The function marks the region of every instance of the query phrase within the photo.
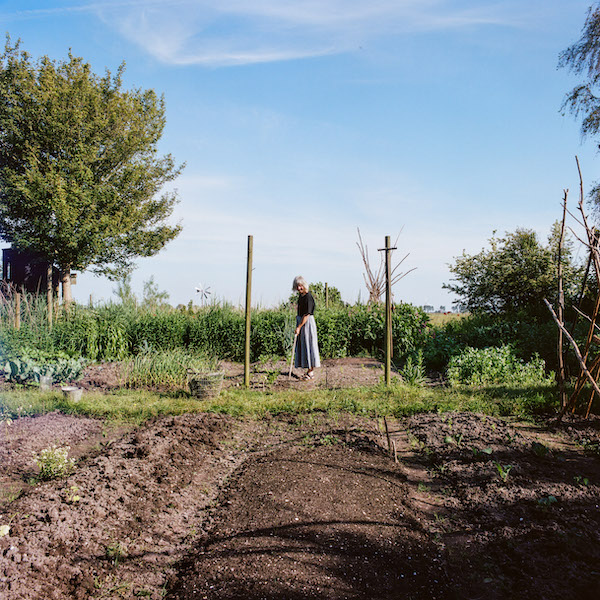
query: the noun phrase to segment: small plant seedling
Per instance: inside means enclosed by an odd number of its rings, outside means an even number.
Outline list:
[[[549,452],[549,448],[543,444],[538,442],[533,441],[531,446],[533,453],[537,456],[541,458],[547,456]]]
[[[81,498],[78,494],[79,488],[75,485],[71,485],[65,492],[65,499],[68,504],[73,504],[79,502]]]
[[[586,486],[590,485],[589,484],[589,479],[580,475],[574,476],[574,478],[575,484]]]
[[[552,504],[556,503],[557,501],[556,497],[549,495],[549,496],[538,499],[537,504],[545,508],[548,508],[552,506]]]
[[[513,466],[514,465],[502,465],[500,462],[496,461],[494,463],[498,471],[500,477],[503,483],[507,483],[510,471],[512,470]]]
[[[119,560],[127,556],[127,547],[119,541],[117,541],[110,544],[106,547],[105,554],[107,558],[111,559],[113,566],[118,566]]]

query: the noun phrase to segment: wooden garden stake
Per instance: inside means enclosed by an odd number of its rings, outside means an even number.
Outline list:
[[[391,366],[392,344],[391,291],[391,264],[390,253],[397,248],[390,246],[390,236],[385,236],[385,248],[378,251],[385,251],[385,297],[386,301],[385,322],[385,383],[388,387],[391,382]]]
[[[253,236],[249,234],[248,239],[247,264],[246,295],[245,320],[245,345],[244,380],[244,384],[247,389],[250,385],[250,344],[251,322],[251,293],[252,271],[253,249]]]
[[[52,327],[53,319],[53,295],[54,297],[53,288],[53,271],[52,264],[48,264],[47,273],[46,289],[47,303],[47,318],[49,327]]]

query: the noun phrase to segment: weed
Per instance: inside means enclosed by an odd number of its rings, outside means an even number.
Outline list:
[[[105,550],[105,556],[111,560],[114,567],[118,566],[119,561],[127,556],[127,547],[119,541],[115,541],[107,546]]]
[[[49,480],[68,476],[74,468],[75,462],[74,458],[68,458],[69,446],[60,447],[54,446],[41,450],[40,453],[33,453],[34,461],[40,469],[39,479],[43,480]]]
[[[548,455],[549,451],[548,447],[541,443],[533,441],[531,445],[532,450],[534,454],[538,457],[542,458]]]
[[[577,485],[588,486],[589,484],[589,479],[580,475],[574,476],[574,480]]]
[[[430,490],[429,486],[426,484],[422,482],[419,482],[417,486],[417,491],[420,493],[428,493]]]
[[[510,471],[513,469],[513,465],[502,465],[499,461],[494,461],[494,465],[495,465],[498,471],[500,477],[503,483],[507,483]]]
[[[550,496],[540,498],[537,502],[539,506],[543,507],[544,508],[550,508],[554,503],[558,503],[556,497],[549,495]]]
[[[74,504],[80,501],[81,498],[78,494],[79,489],[77,485],[71,485],[68,489],[64,491],[64,495],[65,501],[69,504]]]

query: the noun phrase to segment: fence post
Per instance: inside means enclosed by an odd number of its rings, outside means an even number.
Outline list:
[[[391,365],[392,343],[392,329],[391,306],[391,272],[390,257],[391,249],[390,236],[385,236],[385,256],[386,284],[385,288],[386,294],[385,332],[385,380],[386,386],[389,386],[391,382]]]
[[[247,266],[246,291],[245,324],[245,335],[244,384],[247,389],[250,385],[250,344],[251,322],[251,293],[252,271],[253,247],[253,236],[249,234],[248,239]]]

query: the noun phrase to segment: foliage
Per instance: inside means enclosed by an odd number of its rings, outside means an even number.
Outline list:
[[[426,376],[423,361],[423,353],[420,349],[415,356],[409,355],[403,367],[399,371],[400,374],[404,383],[412,387],[420,387],[424,385],[426,380]]]
[[[534,230],[518,229],[502,238],[493,237],[489,239],[490,249],[471,256],[463,252],[450,267],[450,271],[454,274],[456,283],[442,286],[460,297],[460,302],[469,312],[501,315],[519,312],[524,312],[534,315],[547,315],[547,310],[543,303],[543,298],[554,299],[558,290],[557,277],[557,235],[555,226],[547,245],[541,245]],[[574,264],[570,245],[566,243],[562,254],[564,289],[567,304],[577,291],[581,273],[579,268]]]
[[[600,83],[600,4],[589,8],[580,39],[560,54],[559,59],[559,67],[567,68],[577,75],[583,76],[583,82],[575,86],[567,95],[563,105],[563,114],[568,110],[577,117],[581,117],[581,132],[583,136],[596,136],[600,131],[600,96],[598,90]],[[596,185],[590,195],[597,208],[600,206],[600,186]]]
[[[75,463],[75,459],[68,457],[70,446],[58,447],[54,444],[52,447],[41,450],[38,454],[34,452],[34,461],[38,466],[40,470],[40,479],[45,480],[49,480],[68,476],[73,470]]]
[[[546,375],[544,361],[538,357],[527,363],[517,358],[510,346],[502,346],[477,349],[468,347],[449,361],[447,372],[448,379],[451,384],[484,385],[492,384],[517,385],[527,384],[531,385],[549,383],[553,382],[553,374],[550,376]]]
[[[330,309],[343,307],[345,304],[342,299],[339,290],[334,286],[321,282],[309,283],[309,290],[315,301],[316,311],[329,308]],[[296,306],[298,298],[297,292],[293,292],[288,299],[287,306]],[[326,300],[325,285],[327,285],[327,302]]]
[[[84,358],[72,358],[65,354],[57,353],[49,355],[38,350],[23,349],[18,353],[2,356],[4,374],[7,380],[14,383],[39,383],[42,376],[51,377],[54,382],[61,382],[74,381],[81,378],[85,366],[87,362]]]
[[[64,282],[70,270],[93,270],[113,277],[128,272],[136,256],[152,256],[179,233],[180,227],[166,224],[176,201],[175,193],[158,194],[163,186],[177,177],[181,170],[170,155],[157,157],[157,148],[165,123],[164,101],[151,90],[122,91],[123,64],[113,77],[109,71],[102,77],[95,76],[88,63],[70,54],[67,61],[55,62],[45,56],[34,62],[29,54],[7,40],[0,65],[0,236],[17,248],[36,251],[61,268]]]
[[[197,355],[181,350],[171,350],[169,351],[146,351],[138,354],[123,365],[123,380],[126,386],[131,388],[142,387],[169,390],[181,389],[186,387],[189,371],[200,372],[214,372],[218,366],[218,362],[215,358]]]

